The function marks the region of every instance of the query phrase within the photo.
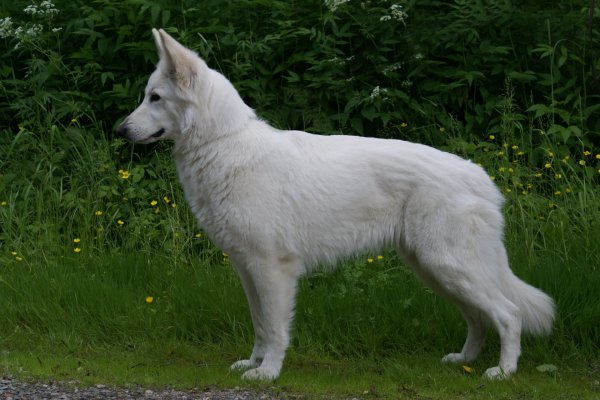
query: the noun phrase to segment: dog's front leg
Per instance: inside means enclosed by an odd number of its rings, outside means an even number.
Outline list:
[[[262,355],[262,361],[258,367],[249,370],[243,374],[242,378],[253,380],[274,380],[279,376],[287,348],[289,344],[290,326],[293,318],[298,276],[290,265],[282,264],[263,264],[255,266],[250,266],[246,272],[246,278],[250,280],[251,284],[244,284],[251,288],[249,297],[250,307],[255,310],[252,315],[255,328],[256,342],[253,353],[248,363],[258,364],[258,360]]]
[[[261,305],[259,299],[258,292],[251,274],[245,265],[235,265],[248,301],[255,337],[255,341],[252,353],[249,359],[245,359],[239,360],[232,364],[230,370],[243,371],[261,366],[266,350],[266,340],[265,333],[261,324],[262,316]]]

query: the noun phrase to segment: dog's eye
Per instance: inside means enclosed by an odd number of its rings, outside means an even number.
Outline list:
[[[155,102],[161,99],[161,97],[157,94],[151,94],[150,101],[151,102]]]

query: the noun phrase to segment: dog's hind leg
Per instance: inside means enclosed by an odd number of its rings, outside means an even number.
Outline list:
[[[437,271],[446,270],[447,273],[438,274],[436,281],[429,281],[431,287],[439,293],[459,306],[467,321],[469,328],[467,339],[461,353],[448,355],[441,361],[468,361],[476,356],[483,344],[485,337],[485,323],[489,320],[499,334],[501,341],[501,350],[499,366],[488,369],[484,375],[490,379],[504,379],[516,372],[518,360],[520,355],[521,313],[518,307],[507,298],[493,282],[486,281],[489,277],[482,276],[478,277],[458,272],[462,269],[456,266],[438,266]],[[446,275],[445,279],[440,279],[440,275]],[[468,271],[475,271],[471,265]],[[453,278],[447,279],[453,274]]]
[[[488,326],[488,321],[484,318],[482,314],[478,309],[462,304],[457,304],[467,323],[468,329],[467,337],[461,352],[459,353],[451,353],[442,358],[442,363],[462,363],[474,361],[476,359],[484,345]]]
[[[430,286],[436,291],[459,306],[465,317],[469,328],[467,339],[461,353],[450,354],[444,357],[441,361],[452,362],[470,361],[476,357],[484,343],[486,322],[490,321],[499,334],[501,341],[501,350],[499,366],[488,369],[484,375],[490,379],[504,379],[516,372],[518,360],[520,355],[521,315],[519,308],[514,304],[496,287],[492,284],[482,282],[481,279],[463,275],[462,279],[444,279],[443,282],[438,281]],[[449,267],[439,267],[438,270],[443,269],[449,270]],[[456,272],[457,268],[451,268]]]
[[[257,320],[255,324],[261,338],[260,346],[254,348],[262,353],[255,356],[262,356],[262,362],[259,366],[244,373],[242,378],[253,380],[274,380],[279,376],[287,348],[289,344],[290,328],[293,318],[298,275],[287,265],[267,265],[255,266],[247,272],[255,288],[257,306],[260,311],[256,314]]]

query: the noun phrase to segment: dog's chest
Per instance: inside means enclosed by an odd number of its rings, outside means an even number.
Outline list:
[[[196,165],[185,162],[176,158],[176,163],[179,179],[183,189],[186,200],[198,224],[220,248],[220,242],[227,241],[226,237],[230,237],[234,229],[231,225],[232,216],[236,211],[232,205],[231,198],[235,183],[230,177],[211,168],[200,168]]]

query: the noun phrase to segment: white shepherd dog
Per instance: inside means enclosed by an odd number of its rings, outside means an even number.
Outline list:
[[[239,275],[249,303],[255,334],[255,343],[249,359],[237,361],[230,367],[235,370],[247,370],[242,377],[248,379],[273,380],[279,376],[290,337],[298,278],[316,268],[362,252],[373,252],[383,248],[394,248],[424,283],[457,306],[467,321],[468,335],[461,352],[445,355],[442,362],[465,363],[475,359],[483,346],[487,328],[490,324],[498,331],[501,341],[500,365],[487,369],[485,376],[492,379],[503,379],[516,372],[522,331],[540,335],[551,333],[554,316],[554,303],[550,297],[516,277],[509,267],[503,239],[502,196],[484,170],[471,162],[428,146],[402,141],[349,136],[320,136],[299,131],[283,131],[273,128],[257,116],[223,75],[209,68],[196,53],[186,48],[162,30],[152,30],[160,60],[146,87],[144,100],[117,129],[119,135],[133,142],[148,143],[163,139],[174,140],[173,155],[186,198],[199,224],[215,244],[228,254]]]

